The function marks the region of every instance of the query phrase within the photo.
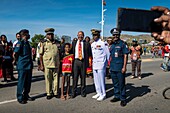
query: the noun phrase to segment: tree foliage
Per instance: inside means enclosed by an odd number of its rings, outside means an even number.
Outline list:
[[[31,38],[31,43],[30,43],[32,47],[36,48],[38,44],[40,41],[41,40],[45,38],[45,36],[41,34],[35,34],[34,37]],[[54,39],[58,40],[59,42],[60,40],[60,39],[58,35],[54,35]]]
[[[35,34],[34,37],[31,38],[31,46],[35,48],[36,48],[38,44],[40,41],[41,40],[45,38],[45,36],[41,34]]]

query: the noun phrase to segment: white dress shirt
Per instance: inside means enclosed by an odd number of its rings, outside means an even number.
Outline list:
[[[15,42],[14,40],[13,47],[14,49],[15,47],[18,42],[18,40],[16,40]]]
[[[78,46],[80,41],[78,39],[76,44],[75,51],[75,58],[79,58],[79,57],[78,50],[79,52],[78,48],[80,46]],[[82,58],[84,58],[84,54],[83,47],[84,49],[83,45],[83,41],[81,41],[82,53]]]

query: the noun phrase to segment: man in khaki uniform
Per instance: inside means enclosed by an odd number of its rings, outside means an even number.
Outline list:
[[[59,66],[60,61],[59,58],[59,51],[58,49],[56,40],[54,38],[54,29],[52,28],[48,28],[45,30],[46,34],[46,40],[40,44],[40,48],[39,52],[40,56],[40,63],[41,67],[40,65],[42,71],[45,71],[45,78],[46,88],[47,98],[48,100],[52,98],[54,93],[55,98],[56,96],[57,98],[58,90],[59,85],[58,87],[59,78],[58,80],[59,76],[58,78]]]

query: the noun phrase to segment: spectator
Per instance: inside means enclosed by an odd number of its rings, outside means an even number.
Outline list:
[[[3,53],[2,57],[3,55],[2,62],[2,73],[4,78],[4,82],[7,82],[7,75],[10,75],[12,81],[15,81],[16,79],[13,75],[13,67],[12,60],[13,62],[12,55],[13,53],[12,44],[7,41],[7,39],[6,35],[1,35],[1,44],[2,44],[4,49],[2,50],[4,50]]]
[[[87,77],[90,77],[92,79],[93,78],[92,71],[92,57],[89,57],[89,66],[86,70]],[[86,35],[85,40],[87,43],[90,43],[90,38],[91,37],[87,36]]]

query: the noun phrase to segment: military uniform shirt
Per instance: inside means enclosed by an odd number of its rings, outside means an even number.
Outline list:
[[[15,47],[14,52],[18,54],[18,58],[17,67],[18,70],[26,70],[33,69],[32,54],[31,49],[31,45],[30,47],[29,41],[26,41],[22,40],[24,41],[18,41],[18,42]]]
[[[49,68],[58,68],[58,63],[60,62],[59,59],[59,52],[56,41],[52,42],[48,39],[46,41],[41,43],[40,45],[39,54],[42,55],[43,55],[43,59],[44,67]]]
[[[104,69],[107,63],[107,61],[109,61],[110,54],[107,44],[105,42],[101,41],[101,39],[100,39],[97,41],[93,42],[91,46],[92,50],[93,58],[93,69]]]
[[[111,56],[110,69],[112,71],[121,71],[123,67],[124,61],[124,54],[128,54],[129,52],[127,45],[123,42],[125,41],[119,40],[117,41],[115,41],[112,45],[110,49]]]

